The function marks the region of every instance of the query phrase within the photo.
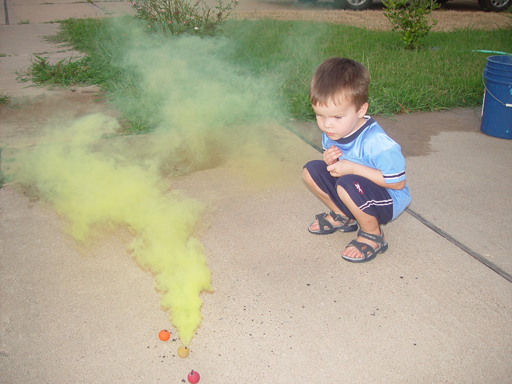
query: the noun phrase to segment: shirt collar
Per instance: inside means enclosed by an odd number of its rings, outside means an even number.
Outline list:
[[[340,144],[346,144],[351,142],[357,138],[362,132],[365,129],[370,125],[373,124],[374,120],[369,116],[365,114],[364,118],[366,121],[362,126],[355,131],[348,135],[340,139],[336,140],[335,141]]]

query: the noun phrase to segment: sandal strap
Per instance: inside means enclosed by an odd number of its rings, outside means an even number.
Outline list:
[[[347,248],[351,246],[354,247],[363,255],[362,260],[364,260],[371,259],[375,257],[376,253],[375,249],[368,244],[360,242],[354,239],[345,247]]]
[[[324,217],[328,215],[326,213],[323,213],[316,215],[317,221],[318,219],[319,229],[321,231],[325,231],[325,226],[326,226],[331,230],[334,228],[332,224],[327,220]]]
[[[348,225],[351,219],[347,217],[345,217],[339,214],[337,214],[332,211],[328,214],[334,219],[332,220],[337,221],[341,223],[341,225]]]
[[[375,242],[379,245],[383,243],[384,243],[384,234],[381,228],[379,227],[381,234],[379,235],[372,234],[365,232],[360,229],[358,232],[357,236],[359,237],[359,236],[364,238]]]
[[[359,242],[355,239],[350,242],[346,247],[354,247],[362,254],[363,258],[353,258],[342,255],[343,259],[353,262],[364,262],[372,260],[377,254],[385,252],[388,248],[388,244],[384,239],[384,235],[383,231],[379,228],[382,234],[378,235],[372,234],[359,230],[358,235],[359,236],[377,243],[377,248],[373,248],[371,245],[361,242]]]

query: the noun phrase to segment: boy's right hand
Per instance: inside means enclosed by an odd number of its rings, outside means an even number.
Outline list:
[[[341,150],[333,145],[328,149],[323,152],[323,157],[324,161],[327,165],[331,165],[338,161],[342,154]]]

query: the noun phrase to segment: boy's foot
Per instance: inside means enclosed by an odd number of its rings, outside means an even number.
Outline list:
[[[310,233],[323,235],[326,234],[331,234],[337,231],[346,232],[352,232],[357,230],[358,226],[357,222],[341,215],[335,213],[331,211],[329,214],[323,213],[316,215],[316,220],[310,225],[308,229]]]
[[[351,241],[342,253],[342,258],[351,262],[364,262],[369,261],[375,258],[377,254],[386,252],[388,244],[384,239],[384,235],[381,229],[379,235],[369,233],[359,230],[357,239]]]

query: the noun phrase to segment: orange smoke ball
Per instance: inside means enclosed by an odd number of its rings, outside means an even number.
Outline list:
[[[161,330],[158,336],[160,340],[165,341],[169,340],[170,336],[170,333],[166,330]]]
[[[186,358],[189,354],[189,349],[187,347],[181,346],[178,349],[177,353],[180,358]]]

